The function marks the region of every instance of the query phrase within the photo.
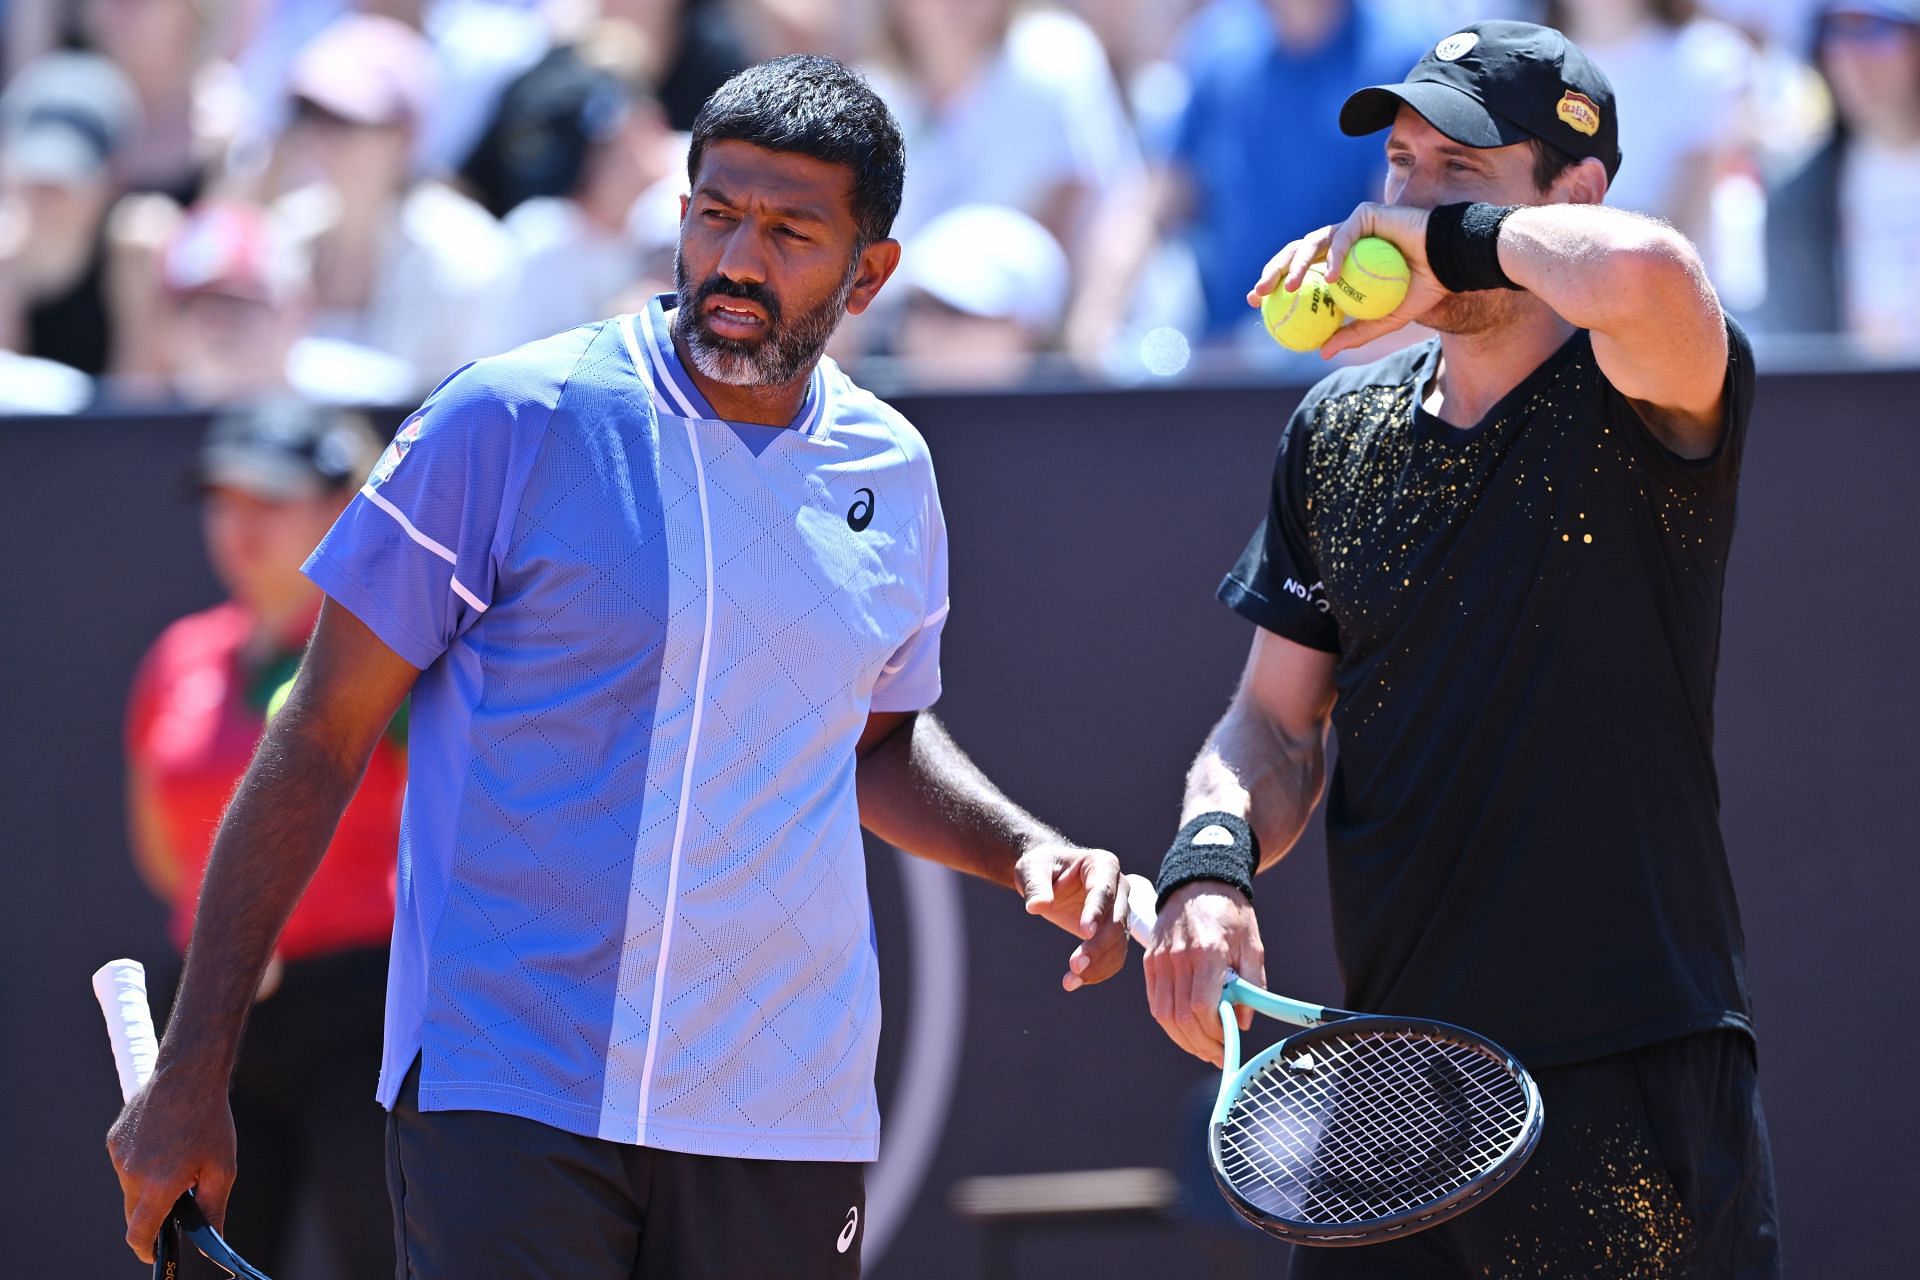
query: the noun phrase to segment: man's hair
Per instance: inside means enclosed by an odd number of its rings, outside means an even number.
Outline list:
[[[705,102],[694,121],[688,160],[689,181],[696,181],[704,149],[711,141],[738,140],[774,151],[796,153],[849,168],[853,176],[852,208],[860,248],[888,237],[901,202],[905,166],[903,137],[892,114],[862,77],[831,58],[809,55],[789,55],[751,67],[729,79]]]
[[[1532,178],[1538,191],[1545,194],[1560,175],[1579,161],[1574,156],[1556,146],[1537,137],[1527,139],[1533,153]]]

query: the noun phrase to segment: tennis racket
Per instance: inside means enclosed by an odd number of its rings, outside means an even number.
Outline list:
[[[124,1100],[130,1099],[151,1077],[159,1045],[147,999],[144,969],[138,961],[120,959],[102,966],[92,977],[93,990],[104,1014]],[[237,1255],[208,1222],[190,1190],[179,1197],[162,1228],[154,1249],[153,1280],[176,1280],[183,1238],[197,1251],[236,1280],[269,1280],[264,1274]]]
[[[1481,1202],[1511,1178],[1531,1156],[1543,1127],[1543,1108],[1535,1082],[1510,1054],[1477,1033],[1432,1020],[1364,1015],[1306,1004],[1246,983],[1229,971],[1219,1007],[1224,1037],[1224,1072],[1208,1131],[1210,1163],[1219,1190],[1242,1216],[1272,1235],[1300,1244],[1331,1246],[1367,1245],[1406,1236],[1444,1222]],[[1237,1004],[1301,1028],[1242,1065]],[[1156,891],[1144,878],[1129,874],[1129,933],[1145,947],[1154,928]]]

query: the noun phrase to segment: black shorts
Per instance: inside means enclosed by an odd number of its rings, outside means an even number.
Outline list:
[[[486,1111],[418,1111],[416,1061],[388,1119],[388,1184],[393,1203],[398,1280],[736,1280],[741,1277],[802,1280],[856,1280],[864,1230],[864,1164],[761,1160],[690,1155],[580,1136],[524,1118]]]
[[[1525,1169],[1489,1200],[1449,1222],[1398,1242],[1352,1248],[1299,1248],[1294,1251],[1290,1279],[1451,1280],[1455,1278],[1587,1280],[1772,1280],[1781,1270],[1771,1159],[1755,1074],[1753,1044],[1742,1031],[1692,1034],[1597,1060],[1535,1072],[1547,1114],[1540,1145]]]

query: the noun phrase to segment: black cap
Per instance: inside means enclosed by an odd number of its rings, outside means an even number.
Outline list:
[[[359,412],[288,399],[228,410],[215,419],[208,432],[192,479],[196,488],[215,486],[235,489],[267,499],[315,497],[361,483],[382,445],[367,418]]]
[[[591,147],[615,135],[632,108],[637,92],[617,74],[590,64],[576,49],[563,46],[550,51],[502,92],[489,126],[463,166],[463,175],[485,194],[484,203],[499,216],[531,197],[572,195],[581,181]]]
[[[1367,87],[1349,96],[1340,113],[1340,126],[1347,135],[1360,136],[1391,127],[1400,105],[1408,105],[1448,138],[1467,146],[1489,149],[1537,138],[1577,158],[1599,158],[1611,180],[1620,165],[1617,113],[1611,84],[1595,64],[1557,29],[1509,20],[1472,24],[1445,38],[1417,62],[1402,84]]]

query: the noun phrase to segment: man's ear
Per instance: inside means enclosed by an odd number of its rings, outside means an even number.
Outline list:
[[[882,287],[899,266],[902,245],[895,239],[882,239],[867,246],[861,253],[853,287],[849,294],[846,307],[848,313],[854,315],[862,314],[871,304]]]
[[[1605,166],[1598,158],[1586,157],[1565,169],[1556,177],[1550,190],[1549,203],[1603,204],[1609,182]]]

